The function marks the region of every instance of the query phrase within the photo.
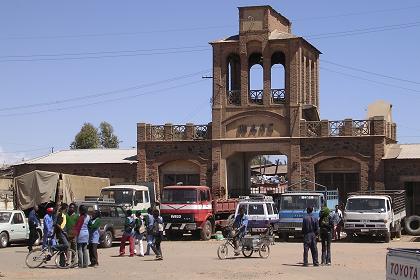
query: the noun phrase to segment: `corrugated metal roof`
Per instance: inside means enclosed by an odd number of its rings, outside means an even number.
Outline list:
[[[420,144],[393,144],[387,146],[385,155],[382,159],[420,159]]]
[[[137,149],[79,149],[77,150],[68,150],[60,151],[53,153],[40,157],[22,162],[14,165],[31,164],[77,164],[100,163],[137,163]]]

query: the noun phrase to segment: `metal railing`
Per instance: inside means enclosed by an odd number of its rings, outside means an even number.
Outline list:
[[[194,132],[193,139],[196,140],[201,140],[208,139],[208,125],[195,125],[194,128]]]
[[[240,90],[228,90],[227,93],[227,104],[232,105],[234,105],[239,106],[241,103],[241,94]]]
[[[165,140],[164,130],[164,126],[162,125],[155,125],[151,126],[151,132],[150,134],[152,139],[155,140]]]
[[[285,103],[286,99],[285,98],[285,89],[271,89],[271,102],[274,104],[281,104]]]
[[[249,103],[254,104],[262,105],[263,103],[263,90],[249,90]]]
[[[172,139],[175,140],[184,140],[186,135],[186,125],[173,125],[172,128]]]
[[[373,135],[372,124],[372,120],[342,120],[338,121],[305,121],[301,123],[301,137],[324,137],[328,136],[332,137],[345,136],[364,136]]]

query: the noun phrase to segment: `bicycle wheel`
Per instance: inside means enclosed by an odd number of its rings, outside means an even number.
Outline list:
[[[242,254],[245,255],[243,256],[248,258],[251,257],[253,253],[253,249],[245,246],[243,246],[242,249]]]
[[[228,248],[226,244],[223,244],[218,247],[217,255],[218,254],[219,259],[223,260],[224,258],[225,260],[228,254]]]
[[[76,253],[74,250],[70,249],[66,250],[68,251],[61,251],[57,253],[55,259],[55,263],[57,267],[63,269],[72,268],[76,266],[77,262]]]
[[[265,244],[262,244],[259,250],[259,253],[260,257],[266,259],[270,254],[270,250],[269,245],[264,243]]]
[[[38,248],[39,249],[35,249],[27,254],[25,262],[26,264],[29,268],[36,268],[40,266],[41,266],[42,263],[46,262],[47,258],[48,254],[49,255],[47,250],[43,250]]]

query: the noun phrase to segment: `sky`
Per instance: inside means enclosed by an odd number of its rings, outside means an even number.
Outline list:
[[[205,1],[48,1],[2,0],[0,7],[0,165],[47,154],[52,151],[67,149],[85,121],[98,126],[102,120],[112,124],[119,139],[121,148],[136,147],[136,123],[143,122],[155,124],[192,122],[198,124],[205,124],[211,121],[210,98],[212,94],[212,81],[201,76],[211,75],[212,53],[208,42],[230,36],[238,33],[238,6],[269,5],[292,21],[292,33],[304,37],[321,51],[320,62],[320,119],[339,120],[347,118],[365,119],[367,105],[381,98],[393,104],[393,118],[397,125],[397,136],[400,143],[420,143],[419,111],[420,99],[420,3],[414,0],[398,1],[323,1],[225,1],[221,0]]]

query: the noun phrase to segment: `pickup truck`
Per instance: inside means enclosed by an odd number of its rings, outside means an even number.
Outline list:
[[[0,248],[6,247],[10,244],[25,241],[29,238],[29,226],[27,220],[23,211],[19,210],[0,210]],[[39,237],[35,243],[35,246],[39,244],[42,237],[42,232],[40,228],[38,228],[38,237]]]
[[[402,220],[406,217],[405,200],[405,190],[384,190],[382,191],[365,191],[354,193],[350,193],[348,197],[344,214],[344,229],[347,235],[350,239],[358,236],[365,235],[379,237],[384,237],[386,244],[394,237],[401,238]]]
[[[407,249],[397,248],[393,249],[389,248],[386,258],[386,280],[399,280],[418,279],[420,271],[420,250],[416,249]]]

